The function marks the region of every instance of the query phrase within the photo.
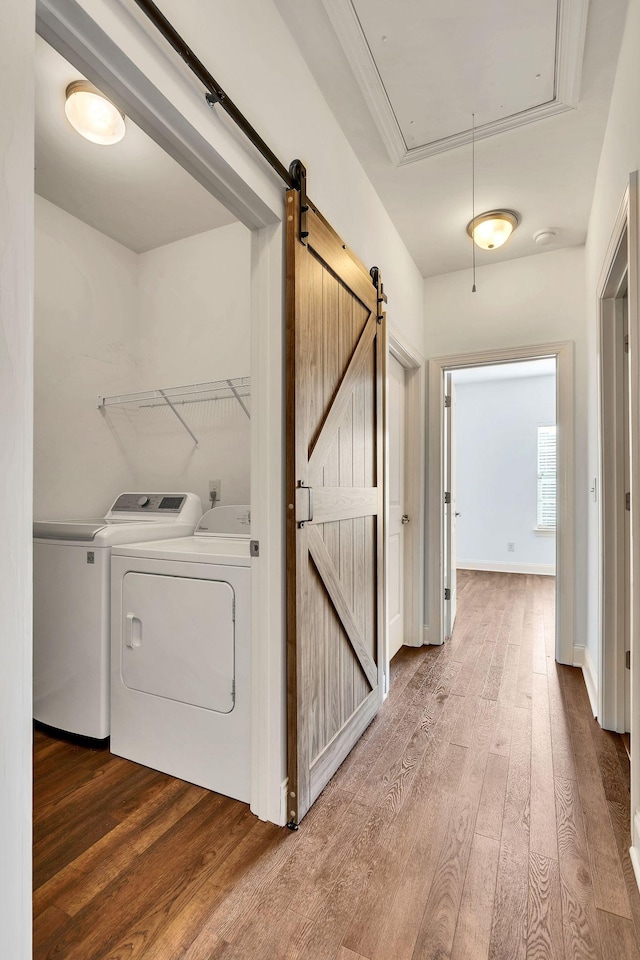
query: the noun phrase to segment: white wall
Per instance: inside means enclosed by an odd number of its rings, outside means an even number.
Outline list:
[[[184,489],[198,493],[206,509],[210,479],[222,480],[222,502],[248,502],[250,475],[250,422],[235,400],[200,402],[177,407],[200,441],[198,449],[169,408],[110,407],[98,412],[96,397],[250,375],[250,232],[239,223],[204,233],[138,255],[40,197],[36,200],[36,321],[34,505],[37,517],[101,516],[122,489]]]
[[[457,457],[456,508],[460,513],[457,523],[457,558],[459,568],[506,570],[507,566],[513,572],[531,572],[550,573],[555,569],[555,536],[536,534],[537,514],[537,429],[539,425],[555,423],[555,377],[551,375],[466,383],[456,385],[455,437]],[[515,551],[509,552],[507,542],[514,543]]]
[[[2,172],[0,179],[0,453],[2,548],[0,559],[0,924],[3,956],[16,960],[28,960],[31,956],[31,639],[32,372],[33,304],[33,32],[34,4],[28,0],[12,0],[0,4],[0,165]]]
[[[589,376],[588,409],[589,432],[588,477],[599,477],[598,420],[597,400],[598,394],[597,346],[598,310],[597,300],[599,279],[618,210],[628,183],[629,172],[640,169],[640,116],[638,112],[638,93],[640,89],[640,59],[637,54],[640,41],[640,0],[630,0],[611,103],[609,117],[596,182],[586,245],[586,297],[589,338],[588,347],[588,370]],[[591,662],[593,684],[597,684],[600,670],[599,587],[599,562],[600,546],[598,522],[598,504],[591,502],[588,515],[588,530],[589,542],[586,644]]]
[[[117,493],[136,483],[136,452],[97,410],[97,394],[117,394],[135,389],[138,375],[137,254],[43,199],[36,196],[35,395],[34,450],[34,514],[41,519],[103,515]]]
[[[574,499],[576,542],[576,637],[584,636],[586,629],[586,561],[587,547],[586,522],[588,509],[587,438],[587,408],[589,402],[587,376],[587,340],[584,291],[584,248],[567,248],[560,250],[477,268],[477,293],[471,293],[470,271],[463,271],[425,280],[425,335],[428,356],[441,357],[487,350],[569,340],[575,342],[575,426],[574,445],[576,472]],[[426,567],[436,556],[427,548]],[[431,613],[426,609],[426,625]]]
[[[589,435],[588,472],[591,477],[599,477],[598,420],[598,299],[600,277],[618,210],[629,180],[629,172],[640,170],[640,116],[638,112],[638,94],[640,90],[640,59],[637,54],[640,43],[640,0],[629,0],[627,20],[620,53],[608,120],[595,187],[586,245],[586,296],[589,337]],[[601,655],[599,562],[601,550],[598,519],[599,504],[591,503],[588,517],[588,533],[589,539],[586,647],[584,668],[595,711],[603,692],[599,688],[601,680]],[[631,769],[631,813],[632,839],[631,856],[636,876],[640,878],[640,834],[638,816],[640,781],[637,746],[638,716],[638,674],[636,649],[634,645],[631,703],[632,752]],[[631,626],[634,631],[632,646],[637,642],[637,627]],[[632,531],[632,549],[637,529]],[[631,347],[637,357],[637,344]]]
[[[140,390],[250,376],[250,283],[251,233],[238,223],[163,246],[139,256]],[[205,509],[208,505],[208,480],[221,479],[221,503],[250,502],[250,421],[235,399],[188,403],[177,408],[199,440],[198,449],[168,408],[142,409],[137,418],[138,441],[138,477],[142,487],[156,484],[186,489],[200,495]]]

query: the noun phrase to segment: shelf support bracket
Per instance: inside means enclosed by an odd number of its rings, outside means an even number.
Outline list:
[[[180,414],[179,414],[174,405],[164,391],[160,389],[159,392],[174,414],[192,438],[196,448],[199,448],[199,441]]]
[[[226,380],[227,383],[235,398],[238,402],[249,420],[251,419],[249,411],[242,399],[236,388],[233,384],[231,380]]]

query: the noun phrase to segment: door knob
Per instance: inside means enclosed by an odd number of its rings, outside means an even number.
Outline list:
[[[457,517],[461,516],[461,513],[459,512],[455,512],[455,516]]]
[[[403,514],[401,518],[402,525],[403,524],[407,524],[411,521],[410,520],[409,516],[407,514]]]

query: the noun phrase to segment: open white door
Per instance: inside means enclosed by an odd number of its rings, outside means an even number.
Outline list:
[[[447,370],[444,375],[444,431],[444,526],[444,614],[443,623],[445,640],[451,637],[455,621],[457,600],[456,571],[456,520],[458,515],[456,507],[455,407],[455,386],[452,373]]]

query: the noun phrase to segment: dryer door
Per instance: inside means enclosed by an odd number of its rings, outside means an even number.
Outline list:
[[[230,584],[224,581],[194,579],[133,572],[128,572],[123,579],[121,670],[123,682],[130,689],[223,713],[232,712],[235,700],[234,685],[235,668],[234,657],[234,591]]]

